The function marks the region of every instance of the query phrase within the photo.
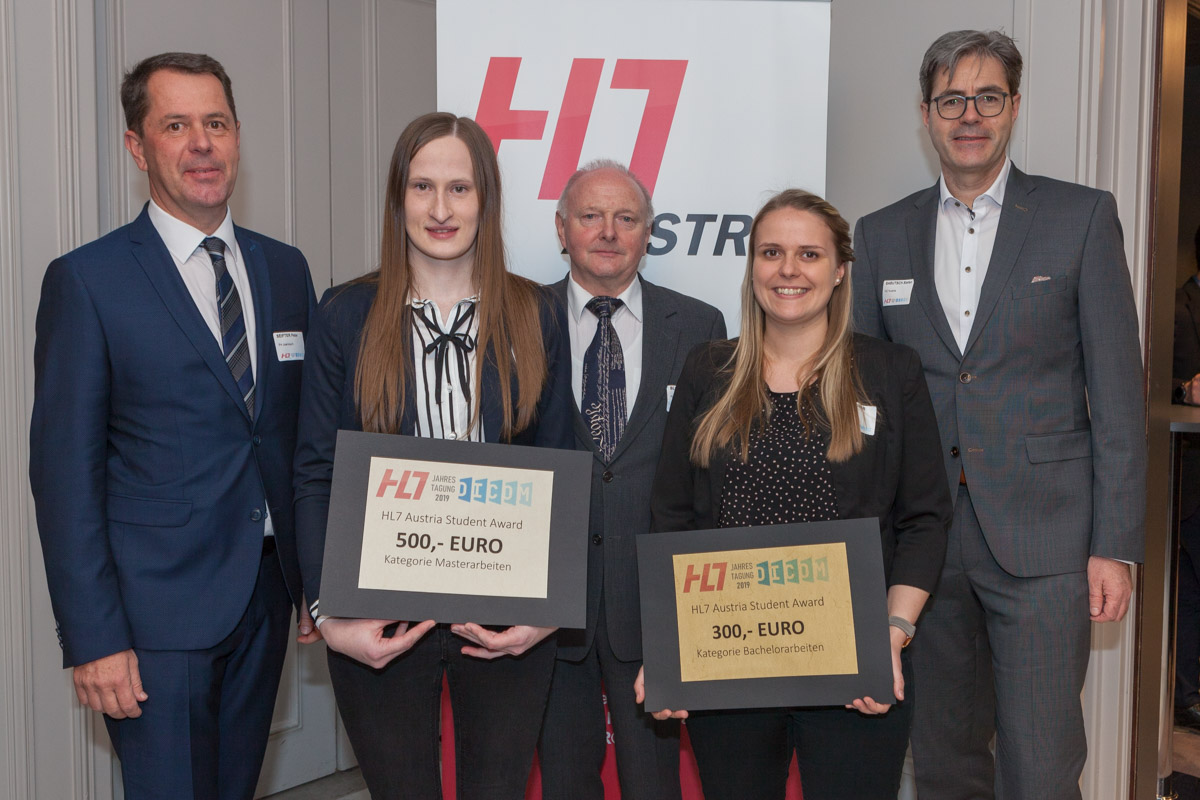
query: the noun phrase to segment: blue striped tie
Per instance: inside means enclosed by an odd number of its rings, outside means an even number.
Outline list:
[[[225,244],[219,237],[208,237],[201,243],[211,258],[215,274],[223,352],[227,365],[242,395],[248,413],[253,419],[254,411],[255,389],[249,353],[249,347],[240,298],[231,276],[227,269],[224,254]]]

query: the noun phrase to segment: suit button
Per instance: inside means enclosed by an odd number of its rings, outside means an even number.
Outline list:
[[[602,480],[607,483],[611,483],[613,479],[613,475],[611,471],[605,471],[602,475]]]
[[[959,375],[959,379],[960,383],[967,384],[971,383],[974,377],[968,372],[964,372]]]
[[[950,447],[950,453],[952,457],[959,457],[959,449],[955,446]]]
[[[251,520],[255,522],[261,521],[263,517],[262,511],[259,509],[254,509],[250,516]]]
[[[262,441],[261,436],[257,435],[253,436],[252,441],[255,446],[260,445]]]
[[[593,544],[598,545],[602,543],[603,538],[600,534],[596,534],[592,536],[592,540]]]

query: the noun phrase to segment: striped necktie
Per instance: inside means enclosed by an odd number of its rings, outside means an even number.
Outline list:
[[[202,245],[209,254],[215,273],[223,353],[232,376],[242,394],[246,409],[252,419],[254,414],[255,389],[245,325],[240,298],[231,276],[228,271],[224,254],[225,244],[219,237],[204,238]]]

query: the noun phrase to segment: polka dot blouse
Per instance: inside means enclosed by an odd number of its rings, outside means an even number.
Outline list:
[[[836,498],[826,454],[829,442],[829,432],[817,426],[812,408],[806,407],[802,417],[797,407],[797,392],[777,393],[767,390],[772,409],[769,422],[763,431],[752,437],[747,462],[735,457],[728,466],[723,487],[718,520],[719,528],[821,521],[837,519]],[[809,431],[806,437],[805,420]]]

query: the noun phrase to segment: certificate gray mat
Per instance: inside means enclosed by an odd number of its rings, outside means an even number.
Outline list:
[[[678,710],[843,705],[866,695],[880,702],[894,702],[885,587],[878,520],[873,518],[798,524],[647,534],[637,536],[647,711],[667,708]],[[801,590],[784,584],[786,568],[776,572],[777,562],[760,562],[742,555],[740,564],[721,559],[722,553],[843,543],[852,611],[853,647],[838,630],[821,632],[803,623],[814,611],[803,608],[810,601],[786,593]],[[727,660],[732,673],[758,665],[757,659],[770,658],[786,665],[791,652],[802,652],[816,636],[841,643],[857,663],[853,673],[724,678],[715,680],[682,680],[679,601],[688,615],[704,614],[703,623],[711,622],[712,640],[701,644],[692,639],[686,654],[691,667]],[[696,565],[684,580],[686,594],[677,593],[675,558],[686,554],[705,554],[704,563],[714,566],[710,574]],[[739,602],[737,592],[751,593],[772,582],[781,584],[778,603]],[[803,564],[791,582],[813,595],[811,564],[805,578]],[[757,612],[756,608],[782,609],[786,599],[787,611]]]
[[[586,625],[587,540],[592,455],[578,451],[368,433],[338,430],[322,575],[321,611],[334,616],[507,625],[516,624],[580,628]],[[546,473],[553,473],[549,502],[549,535],[532,558],[520,554],[514,564],[511,553],[526,544],[521,520],[512,520],[524,510],[537,516],[548,503],[544,492],[520,476],[532,475],[546,483]],[[529,596],[497,596],[478,589],[503,571],[540,571],[545,578],[515,588]],[[367,568],[383,572],[388,588],[363,588]],[[387,552],[380,551],[382,530],[387,530]],[[406,513],[420,502],[427,513]],[[364,560],[364,536],[371,542]],[[410,581],[423,589],[411,590],[404,585]],[[406,462],[418,462],[411,471],[403,468]],[[381,463],[392,467],[380,476]],[[378,472],[372,482],[372,460]],[[444,576],[444,584],[428,585]],[[368,522],[368,506],[375,510]]]

